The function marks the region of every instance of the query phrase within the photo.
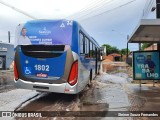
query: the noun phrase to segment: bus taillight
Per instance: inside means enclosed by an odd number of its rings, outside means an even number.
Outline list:
[[[72,65],[72,66],[69,77],[68,82],[71,86],[75,85],[77,83],[78,75],[78,61],[75,61]]]
[[[15,80],[18,80],[19,76],[18,78],[18,73],[16,63],[14,60],[14,74]]]

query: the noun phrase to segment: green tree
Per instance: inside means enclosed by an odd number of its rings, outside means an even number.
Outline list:
[[[117,47],[113,46],[112,49],[112,53],[120,53],[119,49]]]
[[[111,53],[112,51],[112,47],[110,45],[106,44],[102,45],[106,48],[106,53],[107,55]]]
[[[127,53],[127,48],[124,48],[120,50],[120,53],[124,55],[126,55]],[[128,48],[128,50],[128,54],[130,51]]]
[[[113,53],[117,53],[125,55],[127,54],[127,48],[124,48],[120,50],[116,47],[115,46],[111,46],[107,44],[105,44],[101,46],[106,47],[106,54],[108,55]],[[128,50],[128,54],[130,52],[129,48]]]
[[[106,47],[106,54],[108,55],[109,54],[116,53],[120,53],[119,49],[117,47],[113,46],[113,47],[107,44],[102,45],[105,47]]]
[[[143,43],[142,46],[142,50],[143,50],[151,45],[150,43]]]

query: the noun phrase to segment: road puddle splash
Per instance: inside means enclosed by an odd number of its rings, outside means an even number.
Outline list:
[[[108,106],[110,106],[106,103],[93,103],[87,102],[89,103],[85,102],[87,103],[83,102],[80,107],[80,111],[98,111],[96,110],[101,111],[108,111]]]

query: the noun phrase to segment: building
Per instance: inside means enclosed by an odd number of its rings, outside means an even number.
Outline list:
[[[104,56],[104,59],[108,59],[108,60],[116,62],[117,61],[121,61],[121,57],[123,57],[121,55],[116,53],[112,53],[112,54],[107,55],[109,56]]]
[[[14,57],[14,45],[13,44],[1,43],[0,44],[0,70],[4,70],[9,69],[11,64],[13,63]]]
[[[160,18],[159,20],[160,16],[160,0],[147,0],[146,3],[145,7],[144,8],[142,17],[139,23],[135,29],[136,30],[132,32],[134,33],[129,37],[128,38],[128,43],[158,43],[160,42]]]
[[[144,51],[157,50],[158,50],[158,45],[155,43],[153,44],[148,47],[144,49]]]

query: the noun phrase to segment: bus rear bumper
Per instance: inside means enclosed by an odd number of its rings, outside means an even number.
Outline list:
[[[76,94],[78,93],[77,89],[77,85],[79,84],[77,84],[73,86],[71,86],[67,83],[57,84],[53,84],[45,83],[35,82],[25,81],[21,79],[18,79],[16,82],[14,79],[16,88],[28,89],[33,90],[48,92],[62,93],[69,94]]]

